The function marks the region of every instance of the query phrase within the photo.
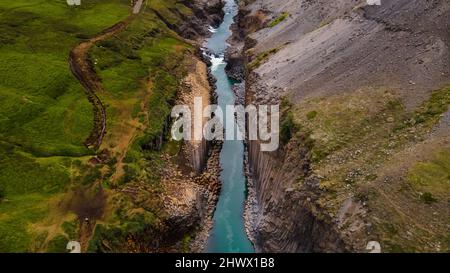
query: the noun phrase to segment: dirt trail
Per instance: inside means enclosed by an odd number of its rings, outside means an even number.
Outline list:
[[[88,99],[93,106],[94,118],[94,125],[89,137],[85,140],[85,145],[96,150],[100,147],[106,132],[106,110],[101,100],[96,93],[104,91],[101,80],[95,71],[92,63],[88,56],[89,51],[95,43],[105,40],[123,31],[133,20],[140,11],[144,0],[138,0],[133,7],[132,12],[127,18],[122,21],[103,31],[94,37],[80,44],[71,50],[69,57],[69,62],[70,68],[73,74],[80,82],[84,88]]]
[[[96,150],[100,147],[106,132],[106,108],[96,93],[104,91],[100,78],[96,73],[93,65],[88,55],[89,51],[96,43],[107,39],[122,32],[134,20],[141,9],[144,0],[135,1],[130,14],[127,18],[121,21],[109,28],[104,30],[92,38],[81,43],[70,51],[69,62],[70,68],[73,74],[83,86],[88,99],[93,106],[94,118],[94,125],[89,137],[85,140],[85,145]],[[77,213],[81,223],[79,234],[80,241],[83,251],[86,251],[89,240],[92,235],[95,225],[96,220],[100,218],[105,204],[103,191],[101,187],[97,195],[91,200],[84,200],[84,205],[79,211],[75,210]],[[77,196],[84,196],[83,193],[78,193]]]

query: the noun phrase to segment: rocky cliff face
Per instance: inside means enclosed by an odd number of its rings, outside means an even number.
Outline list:
[[[166,228],[161,234],[165,237],[161,240],[167,247],[157,246],[158,251],[178,252],[183,251],[201,252],[205,245],[212,223],[212,218],[220,189],[219,177],[220,171],[219,157],[221,144],[208,142],[204,139],[200,140],[193,139],[184,141],[178,154],[166,160],[167,168],[163,183],[164,187],[163,199],[164,209],[167,218],[164,224]],[[191,110],[194,119],[194,102],[196,98],[200,98],[204,107],[212,103],[215,99],[211,79],[206,62],[200,57],[192,55],[192,59],[188,61],[186,77],[182,80],[176,104],[188,106]],[[223,15],[223,1],[201,1],[186,1],[186,5],[193,10],[195,17],[188,20],[179,32],[185,38],[197,40],[198,44],[209,35],[208,26],[216,26],[221,22]],[[205,117],[203,123],[208,122]],[[194,128],[190,129],[194,132]]]
[[[168,217],[167,226],[171,229],[172,239],[177,237],[175,252],[184,247],[184,251],[202,252],[212,226],[212,219],[220,190],[220,184],[219,180],[220,168],[219,156],[221,148],[220,143],[192,139],[184,141],[180,153],[174,158],[166,162],[169,170],[165,178],[165,196],[164,205]],[[193,115],[195,98],[201,98],[203,108],[214,102],[214,98],[208,71],[206,64],[198,58],[193,58],[189,67],[189,73],[183,81],[177,102],[178,105],[187,105],[191,110]],[[183,236],[193,239],[183,244]],[[204,117],[202,128],[208,119]],[[194,128],[190,129],[194,133]]]
[[[249,231],[258,252],[340,252],[346,250],[346,247],[328,216],[321,216],[319,209],[315,204],[320,194],[319,181],[314,177],[308,177],[302,186],[299,181],[299,177],[309,176],[310,170],[307,155],[307,151],[303,148],[299,148],[300,143],[290,143],[285,149],[274,154],[262,153],[258,142],[251,142],[249,146],[249,153],[250,173],[253,187],[250,201],[254,204],[248,207]]]
[[[223,11],[223,4],[222,0],[198,0],[192,1],[186,0],[182,3],[192,10],[194,16],[188,18],[184,18],[187,22],[177,31],[184,37],[190,39],[197,40],[201,40],[205,37],[209,35],[208,26],[212,26],[215,27],[219,25],[222,20],[224,14]]]
[[[194,112],[194,102],[195,98],[201,98],[202,105],[205,106],[209,105],[213,99],[213,92],[208,79],[208,73],[206,64],[199,59],[194,59],[189,68],[190,72],[183,82],[183,87],[178,100],[178,105],[187,105],[191,110],[193,118]],[[207,160],[208,148],[209,144],[205,139],[199,140],[193,139],[185,142],[183,146],[183,153],[186,160],[185,165],[190,167],[195,173],[200,174],[205,166]],[[207,122],[207,118],[203,118],[203,123]],[[194,126],[191,127],[191,132],[194,132]]]
[[[441,251],[447,249],[449,211],[445,175],[436,177],[422,164],[433,164],[443,154],[448,154],[450,126],[445,121],[448,115],[450,70],[449,40],[450,4],[446,1],[383,0],[381,6],[368,6],[366,1],[330,1],[256,0],[241,2],[241,9],[232,42],[234,46],[228,55],[230,65],[228,69],[232,77],[246,80],[246,103],[265,104],[284,103],[281,129],[285,142],[277,153],[268,154],[259,151],[259,143],[251,142],[248,146],[249,169],[253,187],[248,209],[249,230],[258,250],[263,252],[364,251],[368,242],[373,240],[381,242],[383,251]],[[444,173],[450,163],[439,161],[437,168]],[[433,196],[435,202],[426,201],[424,195]]]

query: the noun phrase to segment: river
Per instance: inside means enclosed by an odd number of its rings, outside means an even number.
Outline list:
[[[243,141],[233,140],[225,140],[220,156],[220,162],[222,169],[220,179],[222,187],[215,213],[213,219],[214,223],[208,241],[206,249],[206,253],[250,253],[254,252],[253,246],[246,234],[243,215],[246,195],[246,178],[244,172],[244,145]],[[226,62],[224,62],[224,53],[228,45],[227,40],[232,34],[230,27],[233,23],[238,11],[238,7],[234,0],[225,0],[226,3],[224,8],[225,14],[224,20],[217,29],[212,29],[213,35],[206,41],[206,48],[214,54],[210,57],[212,64],[211,72],[217,80],[216,87],[217,85],[218,103],[224,110],[226,105],[234,105],[235,99],[232,89],[233,84],[225,72]]]

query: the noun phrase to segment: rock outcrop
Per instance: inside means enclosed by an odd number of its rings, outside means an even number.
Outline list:
[[[249,233],[253,239],[257,252],[341,252],[349,249],[340,238],[335,226],[327,216],[322,216],[315,202],[320,194],[319,181],[314,177],[308,177],[302,185],[297,178],[308,176],[310,171],[307,152],[304,148],[298,149],[299,143],[291,143],[282,151],[270,154],[260,152],[260,142],[253,141],[249,143],[248,156],[250,167],[250,176],[252,187],[249,203],[253,205],[247,207],[247,218],[250,223]]]
[[[185,18],[186,22],[178,31],[182,36],[188,39],[197,40],[201,40],[205,37],[207,37],[210,33],[208,29],[209,26],[216,27],[219,25],[222,20],[224,15],[223,10],[223,4],[222,0],[200,0],[190,1],[187,0],[183,1],[183,4],[190,8],[193,12],[193,16],[189,18]]]
[[[208,73],[206,64],[199,59],[194,59],[189,67],[190,71],[182,84],[182,90],[178,99],[178,104],[187,106],[191,109],[192,119],[194,118],[194,102],[197,97],[200,100],[204,108],[211,103],[213,98],[212,94],[213,92],[208,79]],[[207,160],[208,147],[209,145],[205,139],[199,140],[194,138],[185,142],[183,146],[184,157],[188,160],[184,164],[189,166],[195,172],[199,174],[201,173]],[[207,122],[207,118],[202,118],[203,125]],[[191,127],[192,137],[194,134],[194,126]]]

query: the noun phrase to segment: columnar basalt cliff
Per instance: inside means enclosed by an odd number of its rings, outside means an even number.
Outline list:
[[[179,92],[181,93],[178,100],[178,105],[187,105],[191,110],[193,116],[194,113],[194,102],[196,98],[200,98],[204,108],[211,103],[213,98],[212,94],[213,92],[208,79],[208,73],[206,64],[195,58],[189,69],[191,71],[182,83],[184,92]],[[189,166],[196,173],[201,173],[207,160],[208,147],[209,145],[207,141],[203,138],[200,140],[193,138],[193,139],[184,143],[183,151],[184,155],[187,160],[188,161],[184,164]],[[207,123],[207,119],[203,118],[203,123]],[[191,132],[194,132],[194,128],[192,125]]]
[[[282,147],[275,153],[260,152],[258,142],[248,142],[248,158],[250,185],[250,196],[247,207],[247,228],[259,252],[336,252],[355,251],[364,252],[369,241],[379,241],[383,251],[392,252],[411,251],[444,251],[449,248],[446,238],[449,228],[447,220],[450,215],[446,197],[445,175],[434,177],[424,164],[441,164],[440,171],[448,167],[448,161],[437,163],[442,156],[448,155],[449,137],[448,115],[450,71],[449,38],[450,4],[446,1],[382,1],[382,6],[368,6],[366,1],[290,1],[241,1],[241,10],[234,28],[233,49],[228,52],[230,77],[246,80],[246,104],[281,104],[282,111],[281,130]]]
[[[253,181],[254,195],[250,197],[256,200],[255,207],[248,207],[247,218],[250,223],[249,231],[259,252],[340,252],[348,249],[345,245],[328,216],[322,216],[320,210],[315,204],[320,194],[319,179],[310,175],[309,157],[306,148],[298,148],[302,144],[298,142],[289,143],[282,151],[272,154],[260,152],[260,142],[252,141],[249,145],[250,176]],[[301,186],[299,182],[299,177],[308,177]]]

